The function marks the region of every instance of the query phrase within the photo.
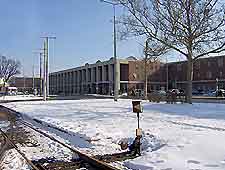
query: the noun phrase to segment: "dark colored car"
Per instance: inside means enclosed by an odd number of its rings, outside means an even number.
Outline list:
[[[174,89],[170,90],[172,93],[176,93],[178,95],[185,95],[185,91],[182,89]]]

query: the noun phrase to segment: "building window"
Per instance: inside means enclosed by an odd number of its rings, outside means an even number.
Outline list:
[[[210,80],[212,78],[212,74],[209,70],[207,73],[207,76]]]
[[[181,71],[182,69],[182,65],[181,64],[177,64],[177,71]]]
[[[223,67],[223,58],[220,58],[217,60],[218,64],[219,67]]]
[[[223,72],[221,70],[219,74],[220,78],[224,77],[223,76]]]
[[[208,61],[208,67],[210,67],[211,63],[212,62]]]
[[[138,70],[138,64],[136,64],[136,70]]]
[[[196,69],[198,69],[199,71],[200,67],[200,61],[197,61],[196,64]]]

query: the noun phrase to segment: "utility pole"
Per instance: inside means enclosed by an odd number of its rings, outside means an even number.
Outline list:
[[[35,83],[34,73],[35,75],[34,70],[34,66],[33,64],[32,71],[32,83],[33,93],[34,95]]]
[[[46,49],[46,41],[44,41],[44,61],[43,65],[44,71],[43,86],[43,100],[46,101],[47,99],[47,89],[46,74],[46,51],[45,53]]]
[[[116,5],[120,5],[118,3],[114,3],[109,1],[103,0],[99,0],[102,2],[104,2],[113,6],[113,33],[114,37],[113,35],[114,47],[113,45],[114,52],[114,101],[117,101],[118,100],[119,88],[119,82],[120,80],[119,75],[119,71],[117,67],[118,67],[117,55],[117,51],[116,36]]]
[[[44,44],[44,91],[43,89],[44,93],[43,95],[44,101],[46,101],[49,94],[49,72],[48,74],[49,70],[49,39],[56,39],[56,37],[50,36],[46,36],[44,37],[40,37],[45,39]]]
[[[42,94],[42,52],[39,53],[40,57],[40,59],[39,59],[40,61],[39,68],[40,66],[39,70],[40,68],[39,72],[40,70],[39,76],[40,74],[40,97]]]

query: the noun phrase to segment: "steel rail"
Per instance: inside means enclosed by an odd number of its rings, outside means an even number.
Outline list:
[[[19,150],[19,149],[14,143],[2,129],[0,127],[0,131],[5,139],[6,139],[6,142],[7,140],[9,144],[22,156],[31,167],[31,168],[35,170],[39,170],[25,155],[24,153]]]
[[[4,138],[3,141],[0,146],[1,146],[0,151],[0,166],[3,159],[4,159],[4,155],[5,151],[8,146],[7,143],[6,138],[2,136]]]
[[[110,165],[95,158],[91,157],[86,154],[82,153],[77,149],[69,145],[64,143],[52,136],[34,127],[29,123],[25,121],[21,120],[20,119],[20,123],[39,133],[44,136],[58,143],[72,151],[77,154],[80,158],[88,163],[89,163],[93,166],[99,169],[106,170],[118,170],[118,169]]]

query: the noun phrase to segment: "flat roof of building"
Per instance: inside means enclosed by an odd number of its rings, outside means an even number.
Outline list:
[[[49,73],[51,74],[49,75],[53,74],[66,72],[70,72],[83,69],[88,66],[89,68],[96,67],[96,65],[99,65],[97,64],[102,65],[113,64],[114,62],[113,58],[112,56],[109,60],[105,60],[105,61],[98,60],[94,63],[89,64],[89,63],[84,64],[84,65],[72,68],[62,70]],[[139,60],[136,57],[130,56],[124,59],[116,59],[122,64],[128,64],[128,61],[134,61]]]

